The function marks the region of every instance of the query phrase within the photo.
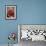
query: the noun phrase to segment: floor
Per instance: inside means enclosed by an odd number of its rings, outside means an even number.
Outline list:
[[[26,40],[21,40],[19,44],[20,45],[16,44],[12,45],[15,46],[46,46],[46,42],[44,41],[36,41],[32,42],[31,40],[25,41]],[[0,46],[8,46],[8,44],[0,44]],[[10,46],[11,46],[11,45],[10,44]]]
[[[0,44],[0,46],[8,46],[8,44]],[[18,44],[14,44],[16,45],[9,45],[12,46],[18,46]]]
[[[25,41],[26,40],[21,40],[20,45],[21,46],[46,46],[46,42],[44,41],[36,41],[32,42],[31,40]]]

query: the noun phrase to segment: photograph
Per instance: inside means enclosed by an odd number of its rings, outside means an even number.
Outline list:
[[[6,13],[5,18],[9,20],[13,20],[16,19],[16,5],[6,5],[5,11],[6,9],[5,13],[6,11],[5,15]]]

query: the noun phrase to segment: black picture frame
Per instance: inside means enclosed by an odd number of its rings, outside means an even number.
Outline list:
[[[8,20],[16,20],[17,18],[17,10],[16,5],[5,5],[5,19]],[[14,8],[14,17],[7,17],[7,12],[8,8]]]

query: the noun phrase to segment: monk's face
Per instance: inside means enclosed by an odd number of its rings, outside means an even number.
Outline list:
[[[8,7],[7,10],[7,17],[14,17],[14,7]]]

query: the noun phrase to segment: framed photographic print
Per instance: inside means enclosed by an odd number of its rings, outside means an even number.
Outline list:
[[[15,20],[16,18],[16,5],[6,5],[5,11],[6,9],[5,13],[6,11],[5,15],[6,13],[5,17],[6,19],[11,20]]]

